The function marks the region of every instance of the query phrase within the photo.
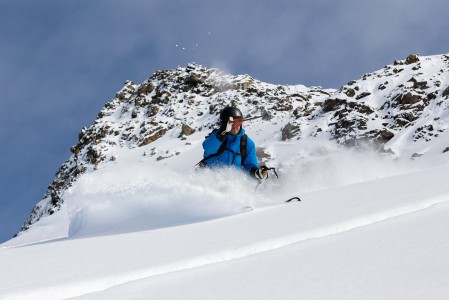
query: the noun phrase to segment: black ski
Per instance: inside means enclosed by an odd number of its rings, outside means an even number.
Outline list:
[[[299,197],[293,197],[289,199],[285,201],[285,202],[289,203],[287,202],[291,202],[295,200],[296,200],[300,202],[301,201]]]

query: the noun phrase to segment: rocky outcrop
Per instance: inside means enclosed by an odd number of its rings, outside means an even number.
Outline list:
[[[331,126],[329,130],[338,143],[351,146],[362,147],[368,145],[382,151],[388,151],[384,146],[401,132],[418,126],[418,122],[425,118],[431,123],[435,122],[430,113],[440,115],[448,108],[448,104],[445,100],[449,94],[447,86],[442,85],[449,71],[447,55],[428,57],[421,57],[416,54],[412,54],[402,61],[395,61],[395,63],[373,73],[364,74],[361,79],[351,81],[323,103],[321,111],[321,115]],[[415,141],[421,140],[428,141],[445,131],[447,126],[440,121],[437,126],[430,127],[414,128],[413,136]],[[441,66],[439,72],[435,73],[435,65]]]
[[[294,137],[297,136],[300,131],[300,127],[297,125],[290,123],[289,123],[284,127],[283,127],[281,131],[282,133],[282,141],[285,141]]]

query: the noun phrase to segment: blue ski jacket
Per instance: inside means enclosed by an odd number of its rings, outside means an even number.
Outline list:
[[[237,136],[228,135],[223,143],[226,143],[226,148],[221,155],[209,158],[206,162],[207,165],[212,167],[227,166],[234,166],[238,168],[243,168],[249,172],[253,168],[259,168],[258,161],[256,154],[255,143],[247,136],[246,156],[242,167],[242,158],[240,154],[240,142],[242,137],[245,133],[245,129],[241,128],[240,132]],[[215,130],[202,144],[204,151],[204,158],[216,153],[217,153],[222,143],[217,137],[217,133]]]

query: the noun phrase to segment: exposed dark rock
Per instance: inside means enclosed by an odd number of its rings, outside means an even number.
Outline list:
[[[293,110],[293,106],[291,102],[292,101],[284,100],[283,101],[276,102],[278,103],[272,108],[275,109],[277,111],[291,111]]]
[[[442,94],[444,97],[448,97],[449,95],[449,85],[443,92]]]
[[[294,125],[290,123],[289,123],[283,128],[282,129],[282,140],[285,141],[292,138],[300,131],[300,127],[298,125]]]
[[[380,84],[378,87],[379,90],[382,90],[386,89],[386,84],[389,82],[385,82],[387,83]]]
[[[155,105],[153,105],[149,108],[148,115],[149,117],[153,117],[154,116],[159,112],[159,108]]]
[[[436,134],[432,132],[435,130],[433,125],[432,124],[421,126],[415,130],[414,136],[414,140],[423,139],[427,141],[429,141],[431,137],[435,135]]]
[[[167,156],[159,156],[155,159],[158,161],[160,161],[164,159],[172,157],[174,155],[171,155]]]
[[[406,59],[405,63],[408,64],[410,64],[415,63],[419,61],[419,57],[418,54],[410,54]]]
[[[138,89],[138,91],[137,91],[139,95],[147,95],[151,93],[154,89],[154,85],[153,87],[152,83],[149,83],[145,84],[141,84]]]
[[[394,99],[398,104],[403,105],[407,105],[414,104],[420,101],[421,100],[419,96],[418,95],[414,95],[409,92],[405,94],[401,94],[395,97]]]
[[[182,127],[181,131],[181,135],[189,136],[190,135],[194,133],[195,131],[195,130],[186,124],[183,124]]]
[[[384,144],[390,140],[394,137],[394,133],[385,129],[378,133],[377,140],[379,142],[382,144]]]
[[[429,100],[429,101],[437,98],[437,95],[434,93],[432,92],[427,95],[427,100]]]
[[[356,124],[356,121],[351,119],[343,118],[339,120],[338,121],[335,125],[336,129],[341,131],[341,129],[345,129],[345,132],[351,131],[352,127]],[[338,135],[341,136],[341,135],[342,134]]]
[[[101,151],[98,150],[93,148],[94,147],[89,147],[87,152],[86,155],[86,159],[88,163],[92,164],[97,165],[102,161],[104,160],[104,155],[103,157]]]
[[[361,104],[354,102],[348,102],[347,107],[348,107],[352,110],[354,110],[361,113],[365,115],[368,115],[374,112],[374,110],[370,107],[367,105]]]
[[[322,109],[324,113],[328,112],[333,111],[340,107],[342,105],[346,103],[347,103],[347,101],[342,99],[327,99],[322,105]]]
[[[418,117],[412,113],[410,112],[403,112],[393,117],[393,118],[398,126],[403,127],[410,123],[411,122],[415,121]]]
[[[186,78],[186,84],[191,86],[194,87],[200,84],[204,83],[206,78],[201,76],[200,74],[192,73],[190,73],[190,76]]]
[[[413,82],[413,88],[416,89],[424,89],[428,88],[427,83],[427,81],[423,81],[419,82],[414,78],[413,77],[407,82]]]
[[[344,93],[349,97],[354,97],[355,95],[355,90],[351,88],[349,89]]]
[[[165,129],[161,129],[154,134],[145,138],[139,145],[139,147],[147,145],[153,142],[161,137],[165,134],[167,130]]]
[[[363,92],[357,96],[356,99],[358,100],[370,95],[372,94],[368,92]]]

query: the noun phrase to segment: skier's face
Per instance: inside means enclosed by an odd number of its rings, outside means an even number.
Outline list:
[[[231,135],[236,135],[240,132],[241,126],[242,125],[233,124],[232,128],[230,132]]]
[[[243,118],[239,117],[234,117],[233,120],[232,127],[230,133],[232,135],[236,135],[240,132],[243,122]]]

